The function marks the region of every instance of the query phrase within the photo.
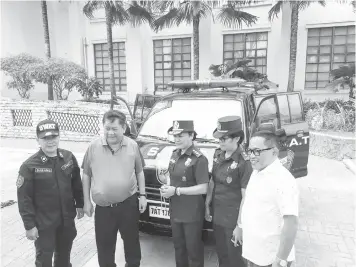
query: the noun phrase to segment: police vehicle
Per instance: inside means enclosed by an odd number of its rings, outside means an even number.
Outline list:
[[[218,145],[218,141],[213,138],[212,134],[215,128],[218,118],[229,115],[236,115],[242,117],[245,137],[242,149],[247,148],[251,136],[261,124],[272,124],[281,135],[280,152],[279,158],[284,165],[296,178],[306,176],[308,172],[307,168],[309,152],[309,132],[307,123],[304,118],[302,99],[300,92],[285,92],[257,91],[252,88],[239,87],[239,79],[225,79],[227,80],[193,81],[174,81],[169,84],[179,92],[163,96],[138,95],[136,100],[133,117],[139,122],[139,129],[135,139],[139,145],[146,164],[144,170],[146,181],[146,189],[148,205],[146,211],[140,216],[140,225],[142,230],[149,231],[162,231],[170,232],[169,207],[169,201],[161,198],[159,189],[163,183],[167,183],[169,159],[174,148],[173,138],[166,133],[173,120],[193,120],[197,134],[195,144],[208,159],[210,171],[212,167],[214,150]],[[205,222],[204,229],[211,230],[211,223]]]

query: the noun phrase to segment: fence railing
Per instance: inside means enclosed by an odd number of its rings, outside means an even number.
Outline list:
[[[32,111],[27,109],[13,109],[11,111],[13,119],[13,126],[25,126],[32,127],[33,125],[32,115]]]
[[[75,114],[59,112],[47,111],[48,118],[58,122],[60,129],[63,130],[80,133],[86,133],[91,134],[98,135],[100,131],[100,122],[98,116],[91,115]]]

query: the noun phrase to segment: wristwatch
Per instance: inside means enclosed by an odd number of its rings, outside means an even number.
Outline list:
[[[176,189],[177,193],[177,195],[180,196],[181,195],[180,191],[180,187],[177,187],[177,191]]]
[[[279,265],[282,267],[287,267],[288,263],[286,260],[283,260],[277,257],[278,262],[279,260]]]
[[[143,196],[147,198],[147,194],[145,193],[140,193],[139,196]]]

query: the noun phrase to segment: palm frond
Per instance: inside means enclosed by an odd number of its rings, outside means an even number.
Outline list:
[[[164,13],[171,9],[180,7],[179,6],[179,1],[174,0],[171,0],[167,1],[153,1],[153,4],[152,4],[155,10],[161,13]]]
[[[318,3],[324,7],[326,6],[326,1],[322,0],[319,0]]]
[[[331,70],[330,74],[333,78],[334,80],[343,77],[351,77],[355,76],[355,63],[349,63],[351,64],[344,65],[339,67],[339,68]]]
[[[217,16],[217,20],[218,20],[224,25],[231,28],[237,28],[241,27],[243,23],[247,25],[248,26],[250,26],[255,23],[258,19],[259,18],[251,14],[240,10],[234,6],[230,5],[226,5],[220,9]]]
[[[153,19],[154,21],[153,15],[149,10],[142,6],[137,3],[137,1],[133,1],[130,5],[127,10],[128,15],[129,15],[132,26],[136,27],[142,24],[147,23],[152,27],[153,25]]]
[[[162,2],[161,1],[151,0],[153,1],[147,0],[149,1],[134,1],[139,5],[147,10],[152,14],[155,12],[155,7],[156,7],[158,2]]]
[[[213,9],[216,8],[218,8],[222,6],[224,1],[215,0],[209,1],[209,0],[204,2],[206,3],[206,4]]]
[[[290,3],[292,7],[295,6],[297,7],[299,11],[303,10],[309,7],[311,3],[311,1],[291,1]]]
[[[210,3],[209,5],[209,3],[202,1],[192,1],[193,16],[200,18],[204,18],[211,14],[212,17],[213,13],[212,6],[210,6],[214,4]]]
[[[161,30],[165,28],[170,28],[176,21],[179,14],[178,9],[176,8],[172,8],[164,15],[158,18],[153,22],[154,26],[154,29],[156,32]]]
[[[236,1],[239,2],[240,5],[246,5],[244,6],[248,5],[257,4],[264,1],[258,0],[242,0],[240,1]]]
[[[84,15],[90,19],[93,19],[94,17],[94,12],[99,9],[104,7],[104,3],[103,1],[99,1],[95,0],[93,1],[87,1],[83,8],[83,11]]]
[[[284,4],[284,1],[279,1],[269,10],[268,15],[268,17],[269,21],[273,21],[274,18],[278,18],[278,14],[280,13],[282,9],[282,5]]]
[[[115,24],[124,25],[128,22],[130,21],[130,16],[125,7],[125,3],[122,1],[105,1],[106,5],[110,5],[109,6],[112,16],[112,23]]]

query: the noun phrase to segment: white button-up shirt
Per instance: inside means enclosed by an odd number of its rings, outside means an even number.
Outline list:
[[[296,181],[292,174],[277,159],[270,165],[261,171],[254,170],[249,181],[242,210],[243,246],[243,257],[252,262],[258,265],[264,266],[272,264],[276,258],[279,247],[281,231],[283,226],[283,215],[290,215],[298,216],[299,194]],[[295,257],[295,248],[293,247],[287,261],[294,261]]]

